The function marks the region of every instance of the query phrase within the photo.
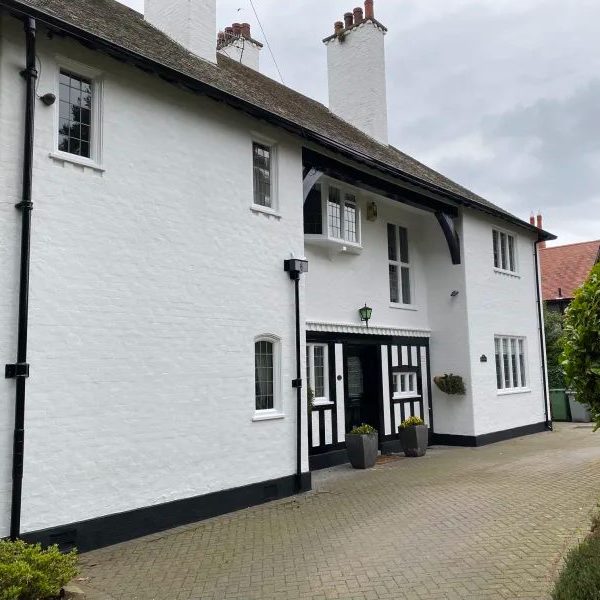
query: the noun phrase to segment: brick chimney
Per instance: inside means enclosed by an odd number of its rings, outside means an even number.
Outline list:
[[[543,218],[541,213],[538,213],[536,219],[536,225],[538,229],[543,229]],[[544,241],[540,243],[539,243],[538,247],[543,250],[546,246],[546,242]]]
[[[224,31],[219,32],[217,39],[217,51],[222,54],[259,72],[259,62],[260,54],[263,44],[253,39],[251,35],[251,26],[247,23],[235,23],[230,27],[226,27]]]
[[[216,0],[145,0],[144,17],[151,24],[162,31],[197,56],[205,60],[216,63],[215,37],[216,33]]]
[[[323,40],[327,48],[328,59],[329,105],[331,111],[380,142],[387,145],[388,139],[386,78],[384,37],[387,30],[375,17],[373,0],[365,0],[364,8],[358,7],[351,12],[345,13],[343,22],[335,22],[333,34]]]

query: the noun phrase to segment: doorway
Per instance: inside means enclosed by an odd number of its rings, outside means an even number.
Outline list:
[[[349,345],[344,348],[345,359],[346,385],[345,394],[346,398],[345,407],[346,433],[354,427],[366,423],[381,431],[380,424],[381,369],[381,359],[378,345]]]

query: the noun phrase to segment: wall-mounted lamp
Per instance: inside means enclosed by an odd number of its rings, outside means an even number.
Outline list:
[[[366,325],[368,329],[368,326],[369,320],[371,319],[372,315],[372,308],[368,307],[365,303],[365,306],[359,309],[359,313],[360,315],[361,321],[366,322]]]
[[[451,297],[454,298],[458,296],[459,295],[459,291],[457,290],[453,290],[451,293]]]
[[[48,93],[40,97],[40,100],[47,106],[52,106],[56,101],[56,95],[52,93]]]

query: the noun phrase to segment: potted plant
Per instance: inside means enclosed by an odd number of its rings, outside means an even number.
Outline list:
[[[366,469],[374,466],[378,455],[378,431],[368,424],[363,424],[353,428],[346,436],[346,444],[350,462],[353,468],[360,469]]]
[[[410,457],[420,457],[425,455],[428,444],[428,428],[421,418],[412,416],[403,421],[398,428],[399,437],[405,456]]]

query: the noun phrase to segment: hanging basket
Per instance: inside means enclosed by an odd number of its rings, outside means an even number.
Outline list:
[[[443,376],[438,376],[434,377],[434,382],[441,391],[449,395],[465,395],[466,391],[465,385],[462,376],[451,374],[446,374]]]

